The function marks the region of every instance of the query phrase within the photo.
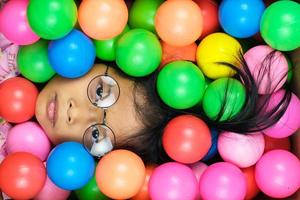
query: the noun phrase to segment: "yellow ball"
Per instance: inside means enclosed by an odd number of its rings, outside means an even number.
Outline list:
[[[198,65],[206,76],[212,79],[215,79],[223,77],[228,77],[232,76],[237,72],[229,67],[223,64],[219,64],[220,62],[227,63],[231,64],[237,67],[241,66],[240,65],[240,60],[239,58],[242,52],[242,48],[240,44],[237,40],[230,36],[224,33],[213,33],[204,38],[200,43],[197,49],[196,59]]]

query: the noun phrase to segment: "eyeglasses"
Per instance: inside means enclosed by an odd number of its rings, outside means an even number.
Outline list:
[[[87,90],[87,95],[90,102],[95,106],[104,110],[103,113],[103,119],[102,123],[94,124],[87,128],[84,134],[83,139],[83,144],[90,154],[97,157],[101,157],[105,154],[112,150],[114,145],[116,141],[115,135],[111,129],[106,124],[106,113],[107,109],[116,103],[119,97],[120,91],[119,85],[118,85],[117,81],[108,75],[108,71],[109,67],[107,67],[104,75],[100,75],[93,78],[88,85]],[[113,143],[110,138],[111,134],[114,138]]]

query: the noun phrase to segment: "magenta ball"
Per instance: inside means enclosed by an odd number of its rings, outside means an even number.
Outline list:
[[[7,150],[9,154],[16,152],[27,152],[32,154],[36,156],[42,160],[42,161],[46,160],[47,157],[50,151],[51,145],[49,140],[42,128],[36,123],[34,122],[24,122],[13,127],[9,132],[7,140]]]
[[[256,165],[255,170],[255,176],[256,182],[259,188],[266,194],[271,197],[276,198],[284,198],[288,197],[294,193],[299,189],[300,185],[300,162],[298,158],[294,155],[288,151],[284,150],[272,150],[263,155]]]
[[[66,190],[64,190],[58,187],[47,177],[45,184],[42,189],[37,196],[32,199],[35,200],[65,200],[69,197],[70,193],[70,191]]]
[[[174,162],[170,162],[159,166],[154,170],[150,178],[149,183],[149,192],[152,200],[160,200],[164,199],[173,200],[194,200],[197,194],[198,187],[197,180],[192,170],[186,165]]]
[[[285,57],[282,52],[276,51],[271,57],[270,53],[275,50],[266,45],[260,45],[252,48],[247,51],[244,56],[246,62],[251,72],[258,87],[259,94],[270,94],[280,89],[286,81],[287,77],[288,69],[288,63]]]
[[[245,198],[247,189],[246,179],[242,171],[236,166],[230,163],[224,162],[220,162],[213,164],[207,168],[201,177],[200,182],[200,194],[203,199],[212,200],[241,200]]]
[[[289,104],[284,114],[279,120],[279,121],[269,128],[263,130],[263,133],[269,136],[269,137],[278,138],[284,138],[289,136],[295,133],[300,127],[300,122],[299,118],[300,110],[300,101],[298,97],[294,94],[292,93],[291,99]],[[269,105],[267,109],[269,109],[273,108],[280,103],[280,102],[284,95],[284,90],[281,90],[277,92],[272,94]]]
[[[230,132],[223,132],[219,135],[218,142],[218,151],[220,155],[224,161],[230,162],[241,168],[249,167],[255,164],[259,160],[262,155],[264,151],[265,144],[264,137],[262,133],[257,133],[241,134]]]
[[[27,18],[27,9],[29,2],[29,0],[9,0],[4,6],[0,12],[0,28],[1,32],[7,39],[16,44],[21,45],[28,45],[33,43],[39,40],[39,38],[31,29],[28,23]]]

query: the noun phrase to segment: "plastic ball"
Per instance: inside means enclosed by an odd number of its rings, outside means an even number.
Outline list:
[[[104,195],[99,189],[97,185],[97,184],[96,180],[95,175],[85,186],[75,191],[76,195],[79,200],[87,200],[85,199],[92,200],[109,200],[109,198]]]
[[[32,154],[38,157],[42,161],[46,160],[47,157],[50,151],[51,145],[49,140],[47,136],[43,130],[37,123],[33,122],[23,122],[25,123],[18,124],[11,129],[8,136],[6,146],[7,146],[7,150],[9,154],[16,152],[27,152]]]
[[[198,163],[195,163],[191,165],[190,164],[190,168],[191,168],[193,172],[196,177],[198,183],[199,185],[200,181],[202,175],[207,168],[208,166],[204,163],[200,162],[196,162]],[[197,194],[195,200],[200,200],[201,198],[200,192],[198,189]]]
[[[46,181],[42,189],[38,194],[38,195],[33,198],[33,200],[54,200],[52,199],[59,200],[66,200],[69,196],[71,192],[67,190],[64,190],[58,187],[47,177]]]
[[[28,23],[27,18],[27,9],[29,2],[29,0],[9,0],[4,6],[1,10],[0,13],[0,29],[2,34],[9,40],[14,43],[18,45],[26,45],[31,44],[39,40],[39,38],[31,29]]]
[[[42,188],[46,180],[46,171],[42,161],[33,155],[29,153],[23,152],[18,152],[10,155],[6,157],[3,161],[0,166],[0,187],[2,191],[10,197],[14,199],[30,199],[37,195]]]
[[[17,58],[18,68],[23,76],[30,80],[34,82],[41,83],[48,81],[55,73],[51,66],[50,65],[48,58],[48,42],[44,40],[41,40],[29,46],[22,46],[19,50]]]
[[[77,142],[66,142],[56,146],[51,152],[48,158],[47,163],[47,173],[52,182],[59,187],[66,190],[75,190],[80,188],[87,184],[94,175],[95,165],[93,158],[88,152],[83,145]]]
[[[273,54],[274,50],[270,47],[266,45],[260,45],[254,47],[250,49],[244,54],[244,58],[255,81],[257,86],[258,86],[258,90],[259,94],[269,94],[277,91],[283,86],[287,79],[288,67],[288,63],[286,58],[281,52],[277,51]]]
[[[173,0],[171,1],[166,1],[162,4],[161,4],[156,13],[155,20],[155,26],[157,33],[162,40],[171,45],[176,46],[185,46],[190,44],[196,41],[200,36],[202,32],[203,26],[203,19],[202,15],[201,10],[197,4],[192,1]]]
[[[174,160],[178,162],[185,163],[194,163],[198,161],[204,157],[207,153],[211,145],[211,136],[210,131],[208,127],[205,122],[201,120],[201,119],[191,115],[183,115],[176,117],[169,121],[167,125],[164,129],[162,140],[162,144],[164,149],[169,156]]]
[[[260,24],[260,20],[265,8],[264,2],[261,0],[227,0],[221,2],[219,9],[219,15],[220,23],[225,32],[235,37],[240,38],[247,38],[252,36],[259,32]]]
[[[173,46],[168,44],[163,41],[161,41],[162,53],[162,60],[160,66],[161,68],[165,66],[167,64],[171,62],[176,61],[184,60],[194,62],[196,61],[196,55],[197,47],[196,43],[193,43],[189,45],[185,46]]]
[[[275,49],[282,51],[290,51],[300,47],[300,29],[297,27],[300,27],[300,4],[296,2],[292,1],[279,1],[271,4],[265,11],[262,16],[260,26],[261,34],[266,43]]]
[[[211,159],[216,156],[218,152],[218,148],[217,146],[218,142],[218,138],[219,134],[216,130],[212,128],[211,131],[211,137],[212,139],[211,146],[208,152],[204,157],[203,159],[202,157],[202,161],[206,161]]]
[[[122,71],[131,76],[140,77],[148,75],[155,71],[161,62],[162,52],[159,40],[152,32],[142,29],[132,29],[126,33],[118,40],[116,48],[116,62]]]
[[[153,172],[150,178],[149,185],[149,189],[150,195],[152,200],[160,200],[164,199],[181,200],[194,200],[197,194],[198,185],[197,180],[193,172],[189,167],[179,163],[174,162],[170,162],[161,165],[156,168]]]
[[[146,173],[145,180],[143,185],[140,189],[138,193],[133,197],[132,196],[131,200],[151,200],[149,192],[149,181],[152,174],[155,168],[155,166],[151,165],[147,166],[146,167]]]
[[[77,7],[74,0],[30,0],[30,2],[27,11],[27,17],[30,25],[34,32],[42,38],[49,40],[55,40],[63,37],[67,35],[74,27],[77,20]]]
[[[205,91],[202,104],[205,114],[210,118],[214,120],[222,121],[230,119],[240,112],[241,108],[242,109],[246,99],[246,92],[244,87],[238,80],[230,78],[221,78],[216,80],[209,84]]]
[[[256,183],[255,176],[255,166],[250,167],[241,169],[244,174],[246,178],[247,187],[247,191],[246,195],[245,200],[252,200],[260,191]]]
[[[293,154],[287,151],[283,150],[273,150],[264,154],[256,165],[255,172],[255,176],[256,182],[259,188],[266,194],[271,197],[276,198],[284,198],[288,197],[294,193],[299,189],[300,185],[300,162],[298,158]]]
[[[201,71],[196,65],[191,62],[187,61],[176,61],[170,63],[163,67],[163,68],[158,75],[157,80],[157,87],[158,93],[163,102],[169,106],[176,109],[185,109],[193,107],[201,101],[205,88],[205,80],[204,76]]]
[[[239,58],[242,52],[242,48],[240,44],[237,40],[230,36],[224,33],[213,33],[204,38],[200,43],[198,47],[196,57],[198,66],[202,69],[203,73],[208,77],[212,79],[215,79],[223,77],[233,76],[236,72],[228,66],[220,63],[226,63],[231,64],[239,68],[240,63],[239,62]]]
[[[111,39],[105,40],[94,40],[94,44],[96,49],[96,56],[100,59],[104,60],[105,61],[114,61],[116,58],[116,52],[115,54],[117,42],[121,37],[122,35],[126,33],[130,30],[129,26],[125,26],[125,27],[122,33],[119,35]]]
[[[284,114],[283,115],[274,125],[264,130],[263,129],[263,133],[271,137],[276,138],[282,138],[287,137],[295,133],[300,127],[300,121],[298,118],[300,111],[300,101],[298,97],[294,94],[292,93],[291,99]],[[280,90],[276,92],[271,95],[267,110],[270,110],[278,105],[284,96],[284,90]]]
[[[0,33],[0,83],[10,78],[15,77],[19,75],[19,72],[17,68],[17,56],[19,48],[19,46],[14,44],[13,44],[8,40]]]
[[[291,147],[290,137],[280,138],[273,138],[266,135],[264,135],[265,145],[264,152],[267,152],[273,150],[280,149],[290,151]]]
[[[110,39],[118,35],[122,32],[126,25],[128,18],[128,11],[124,0],[86,0],[81,2],[78,12],[78,21],[82,30],[90,37],[97,40],[103,40]]]
[[[203,199],[226,200],[237,200],[244,199],[246,192],[247,188],[245,176],[239,168],[234,165],[230,163],[224,162],[219,162],[209,166],[202,175],[200,181],[200,194]]]
[[[194,0],[198,5],[201,9],[201,11],[203,18],[203,29],[200,38],[201,39],[210,34],[218,31],[219,27],[218,10],[218,4],[213,0]]]
[[[156,32],[155,29],[155,18],[156,12],[158,8],[164,1],[162,0],[152,0],[148,1],[142,0],[138,0],[134,1],[130,9],[128,22],[131,28],[140,28],[145,29],[154,33]]]
[[[35,110],[35,105],[38,94],[38,90],[37,90],[36,86],[29,81],[23,78],[19,77],[15,77],[7,80],[0,84],[0,94],[1,98],[0,111],[0,116],[4,118],[6,121],[14,123],[20,123],[28,120],[34,116]]]
[[[265,147],[264,138],[262,133],[257,133],[241,134],[230,132],[224,132],[219,135],[218,141],[218,151],[224,161],[230,162],[241,168],[249,167],[255,164],[259,160],[262,155],[264,151],[264,145]]]
[[[91,69],[94,64],[94,59],[95,61],[96,55],[95,48],[92,41],[88,37],[78,30],[75,29],[66,36],[60,39],[53,41],[49,44],[48,54],[50,63],[55,72],[64,77],[69,78],[76,78],[80,77],[84,75]]]
[[[118,149],[120,150],[115,150],[105,155],[99,162],[96,169],[96,179],[99,189],[107,196],[113,199],[128,199],[132,197],[138,193],[144,182],[145,178],[145,167],[143,162],[141,158],[132,152],[126,150]]]

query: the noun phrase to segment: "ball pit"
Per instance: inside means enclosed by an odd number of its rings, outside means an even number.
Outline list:
[[[4,199],[104,199],[161,200],[216,199],[229,200],[282,198],[290,199],[299,197],[300,175],[299,147],[299,74],[296,70],[299,65],[299,40],[300,4],[294,1],[254,0],[91,0],[5,0],[0,2],[0,154],[0,186]],[[94,159],[79,142],[84,129],[96,121],[91,119],[96,109],[85,95],[88,82],[87,78],[90,71],[96,76],[106,73],[93,67],[95,62],[108,64],[108,75],[116,79],[120,90],[120,98],[113,108],[108,110],[101,122],[103,109],[97,110],[97,123],[106,124],[113,130],[116,148],[102,157]],[[52,90],[48,97],[57,96],[57,106],[53,112],[57,113],[58,125],[43,123],[47,116],[34,116],[38,91],[48,87]],[[80,104],[69,90],[52,87],[51,78],[55,75],[82,82],[82,89],[76,84],[72,91],[80,91]],[[137,118],[151,135],[140,135],[130,120],[120,115],[121,108],[131,113],[133,105],[137,106]],[[271,125],[255,133],[243,130],[255,128],[257,119]],[[291,89],[291,98],[286,111],[279,103],[285,91],[288,95]],[[96,93],[98,99],[107,98],[101,94],[113,91],[100,83]],[[89,108],[71,123],[67,118],[83,107]],[[266,106],[255,113],[251,111],[266,98],[270,98]],[[50,112],[48,100],[37,108]],[[134,98],[132,104],[121,104],[125,96]],[[275,105],[279,110],[275,117],[267,114]],[[56,140],[52,147],[46,135],[55,135]],[[123,87],[137,89],[133,95]],[[131,81],[137,81],[137,85],[125,85]],[[125,73],[115,71],[110,69],[117,68]],[[119,81],[118,75],[127,81]],[[93,140],[97,134],[93,128]],[[68,136],[63,132],[67,126]],[[153,99],[150,89],[156,94]],[[78,142],[69,142],[66,137]],[[298,48],[298,52],[287,52]],[[138,135],[131,137],[130,131]],[[144,85],[145,91],[139,91]],[[47,171],[41,162],[47,165]]]

